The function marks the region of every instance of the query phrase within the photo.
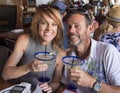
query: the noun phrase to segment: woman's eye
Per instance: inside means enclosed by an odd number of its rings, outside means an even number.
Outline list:
[[[57,24],[55,23],[51,24],[54,26],[57,26]]]
[[[46,24],[48,22],[42,21],[41,20],[40,24]]]

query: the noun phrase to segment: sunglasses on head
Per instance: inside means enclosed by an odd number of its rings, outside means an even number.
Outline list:
[[[69,8],[65,11],[67,11],[67,14],[65,19],[66,21],[68,17],[73,14],[79,13],[87,16],[91,23],[92,23],[92,18],[89,12],[89,11],[82,7],[71,7],[73,8]]]

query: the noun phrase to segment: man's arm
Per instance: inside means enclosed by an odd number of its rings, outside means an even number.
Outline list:
[[[89,87],[89,88],[93,89],[93,87],[96,81],[96,78],[95,78],[87,73],[80,69],[71,69],[70,72],[70,79],[74,81],[79,85],[81,85],[85,87]],[[101,86],[99,91],[97,92],[100,93],[120,93],[120,86],[115,86],[109,85],[105,83],[101,82],[100,85]]]
[[[106,84],[102,82],[101,84],[101,88],[99,92],[100,93],[120,93],[120,86],[111,86]]]

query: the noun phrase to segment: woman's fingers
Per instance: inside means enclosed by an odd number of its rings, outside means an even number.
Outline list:
[[[43,83],[45,84],[41,84],[40,87],[42,90],[48,93],[52,93],[52,88],[47,84],[49,83]]]
[[[32,64],[32,68],[34,72],[40,71],[44,71],[48,69],[48,65],[47,64],[42,62],[38,60],[39,61],[35,60]]]

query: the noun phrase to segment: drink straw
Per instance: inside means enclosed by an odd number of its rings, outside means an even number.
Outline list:
[[[47,45],[45,45],[45,57],[46,55],[47,49]]]
[[[74,56],[72,60],[71,68],[73,68],[74,60]]]
[[[45,45],[45,56],[48,54],[46,53],[47,51],[47,45]],[[45,70],[45,74],[44,78],[46,78],[46,72]]]

